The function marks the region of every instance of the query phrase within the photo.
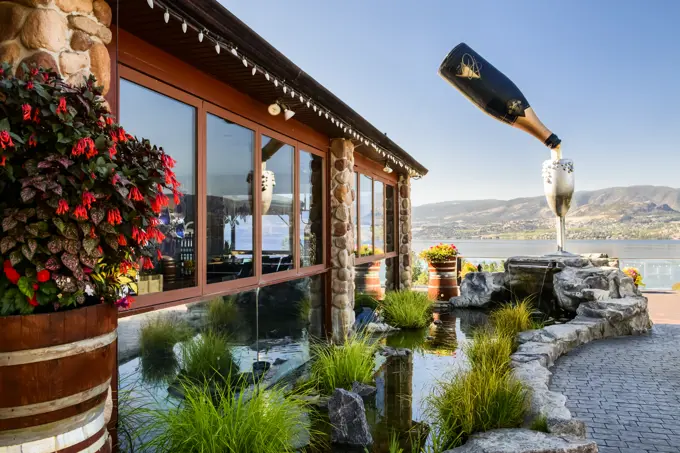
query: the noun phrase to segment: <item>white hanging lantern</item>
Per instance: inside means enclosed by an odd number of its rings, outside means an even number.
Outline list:
[[[163,17],[166,24],[169,23],[170,15],[169,11],[167,8],[166,10]]]
[[[181,25],[183,33],[186,33],[188,28],[186,21],[183,21],[182,26]]]
[[[220,54],[221,48],[221,47],[219,43],[216,43],[215,45],[215,49],[217,54]]]
[[[203,31],[201,30],[198,35],[198,38],[199,42],[202,42],[204,37]]]

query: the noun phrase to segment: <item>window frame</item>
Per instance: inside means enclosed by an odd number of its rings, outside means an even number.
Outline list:
[[[196,286],[138,296],[132,309],[122,312],[120,316],[128,316],[152,310],[190,303],[221,295],[227,295],[328,272],[330,263],[328,242],[330,225],[329,218],[329,152],[305,142],[297,140],[200,97],[151,76],[135,68],[119,61],[117,67],[116,91],[119,97],[119,81],[123,79],[195,108],[196,114],[196,210],[196,233],[198,237],[195,242],[196,264]],[[253,276],[225,282],[207,283],[207,118],[208,113],[254,131],[255,136],[254,163],[254,181],[261,181],[262,134],[293,146],[294,199],[293,208],[294,223],[293,269],[269,274],[262,274],[262,239],[261,192],[256,190],[253,213],[253,227],[254,231],[253,246]],[[299,163],[301,150],[322,157],[322,263],[306,267],[300,266],[300,174]],[[330,285],[326,284],[328,294]],[[119,98],[117,104],[120,109]]]

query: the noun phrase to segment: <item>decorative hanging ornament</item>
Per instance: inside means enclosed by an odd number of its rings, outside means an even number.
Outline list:
[[[328,119],[329,117],[329,115],[326,111],[325,116],[325,118]]]
[[[199,42],[202,42],[204,37],[204,36],[202,29],[199,33],[198,38]]]
[[[290,94],[291,98],[295,98],[295,91],[291,89],[291,93]]]
[[[265,77],[267,81],[270,81],[270,76],[267,71],[266,73],[265,71]]]
[[[304,103],[304,100],[302,95],[300,95],[299,98],[301,103]]]
[[[235,47],[233,47],[231,48],[231,52],[234,56],[238,57],[238,55],[237,51]]]
[[[256,74],[257,70],[256,66],[253,66],[251,73],[254,76]]]
[[[307,108],[310,108],[310,103],[308,100],[306,104]]]
[[[247,69],[248,65],[247,61],[245,57],[243,57],[242,60],[243,65],[244,65]]]
[[[314,106],[312,107],[314,112],[318,111],[317,110],[317,106],[316,105],[312,105]]]
[[[153,9],[154,5],[153,0],[147,0],[147,3],[150,8]]]
[[[215,49],[218,55],[219,53],[220,55],[221,47],[219,43],[218,43],[215,44]]]
[[[186,33],[187,31],[188,26],[187,25],[186,21],[183,21],[182,26],[181,25],[183,33]]]
[[[283,88],[283,93],[286,94],[287,92],[287,86],[284,85]]]
[[[274,79],[274,83],[275,87],[278,87],[279,84],[277,79]]]
[[[170,15],[169,11],[167,8],[166,10],[163,17],[166,24],[169,23]]]

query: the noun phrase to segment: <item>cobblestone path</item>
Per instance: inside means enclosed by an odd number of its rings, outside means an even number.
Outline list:
[[[600,453],[619,453],[680,452],[680,325],[655,325],[649,335],[630,337],[623,337],[594,341],[572,351],[559,359],[551,370],[553,374],[550,389],[567,395],[567,406],[575,417],[584,421],[587,426],[587,436],[598,443]]]

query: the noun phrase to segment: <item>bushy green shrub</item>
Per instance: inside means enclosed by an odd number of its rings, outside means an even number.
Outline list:
[[[353,381],[369,384],[374,381],[375,356],[379,346],[378,342],[366,334],[355,334],[349,338],[343,344],[339,345],[320,343],[313,345],[312,350],[311,378],[309,382],[324,394],[330,394],[337,388],[351,389]]]
[[[430,301],[425,293],[408,290],[386,292],[384,300],[379,302],[379,307],[387,323],[396,327],[408,329],[425,327],[430,323],[432,311],[432,301]]]
[[[219,383],[223,379],[233,382],[237,379],[238,375],[239,367],[235,362],[230,351],[227,338],[222,334],[212,331],[207,331],[202,333],[200,337],[188,342],[182,344],[181,352],[184,374],[184,376],[194,382],[200,383],[211,381]]]
[[[507,371],[500,372],[489,366],[477,366],[466,372],[455,375],[451,380],[438,383],[434,391],[428,398],[429,406],[437,423],[436,427],[443,437],[446,448],[454,448],[464,443],[471,434],[495,429],[520,427],[527,409],[526,388]]]
[[[229,387],[211,388],[204,384],[194,384],[183,381],[185,400],[177,409],[153,411],[153,421],[144,429],[155,434],[145,446],[145,451],[152,451],[156,453],[223,453],[227,452],[290,453],[297,451],[296,443],[314,436],[306,411],[305,401],[286,394],[282,389],[277,387],[266,390],[257,386],[251,392],[237,392]]]
[[[490,320],[497,333],[513,339],[520,332],[533,329],[533,323],[531,315],[533,310],[530,299],[525,299],[514,304],[507,304],[493,311],[490,316]]]
[[[498,335],[489,329],[480,329],[474,332],[473,340],[464,346],[464,352],[470,363],[473,368],[483,368],[487,367],[498,372],[503,372],[509,370],[510,356],[513,351],[513,339],[504,335]]]

